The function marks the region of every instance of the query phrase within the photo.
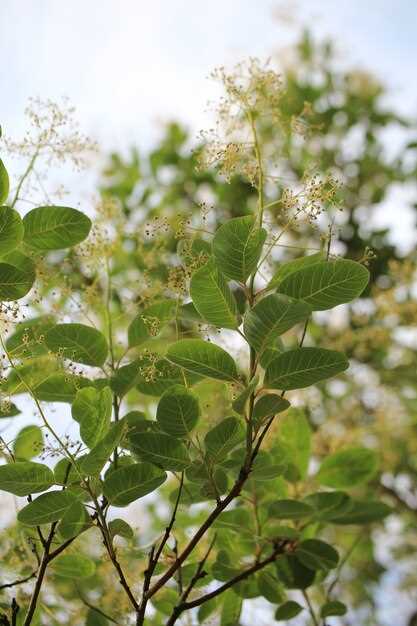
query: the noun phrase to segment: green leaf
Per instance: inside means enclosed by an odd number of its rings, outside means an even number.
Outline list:
[[[185,339],[172,344],[169,348],[167,354],[167,359],[176,365],[195,373],[206,377],[223,380],[239,382],[236,365],[232,357],[224,350],[215,344],[198,339]]]
[[[111,536],[114,537],[117,535],[122,537],[127,540],[133,539],[134,535],[133,529],[131,527],[125,520],[118,518],[114,518],[116,519],[111,520],[108,525]]]
[[[78,390],[92,384],[90,380],[81,376],[74,375],[67,373],[53,373],[46,376],[44,380],[40,382],[33,388],[35,397],[39,400],[50,402],[55,402],[72,403]]]
[[[43,448],[43,436],[41,428],[35,425],[29,425],[25,427],[18,433],[14,443],[13,449],[15,457],[19,460],[29,460],[34,457],[39,455]]]
[[[14,417],[20,414],[21,412],[15,404],[9,401],[5,401],[3,400],[0,404],[0,419],[11,418],[9,417]]]
[[[23,496],[44,491],[50,488],[54,483],[54,476],[50,468],[42,464],[29,461],[23,461],[0,466],[0,490],[6,491],[12,493],[17,496]]]
[[[11,263],[0,262],[0,300],[5,301],[13,301],[24,297],[31,289],[35,280],[35,276],[34,272],[20,269]]]
[[[290,407],[290,403],[287,400],[276,394],[267,394],[262,396],[261,396],[254,406],[252,417],[255,422],[259,422],[265,418],[275,415],[286,410]]]
[[[379,521],[383,519],[393,512],[391,508],[382,502],[367,500],[369,501],[352,501],[350,509],[331,519],[332,523],[339,525],[362,524],[366,524]]]
[[[299,270],[325,260],[325,255],[322,251],[314,254],[298,258],[294,260],[280,264],[278,269],[268,284],[268,289],[279,286],[286,277]]]
[[[215,597],[205,602],[199,607],[198,612],[198,623],[203,624],[207,618],[215,612],[218,607],[219,601],[218,597]]]
[[[243,604],[242,598],[237,595],[233,590],[228,590],[223,593],[222,598],[222,606],[221,615],[220,626],[238,626]]]
[[[24,230],[22,221],[19,214],[14,209],[4,206],[0,206],[0,253],[2,257],[16,248],[22,240]],[[0,196],[1,194],[1,159],[0,161]]]
[[[314,509],[306,503],[300,501],[288,499],[283,499],[272,503],[269,507],[269,515],[276,519],[297,520],[312,517],[314,513]]]
[[[129,447],[133,453],[142,459],[149,462],[171,471],[183,471],[190,463],[190,461],[187,450],[181,442],[164,433],[151,432],[133,433],[133,435],[128,435]]]
[[[314,583],[315,576],[315,572],[312,570],[306,567],[293,555],[289,554],[278,558],[275,563],[277,575],[280,581],[282,581],[287,589],[299,589],[304,590]]]
[[[204,441],[207,455],[211,462],[217,463],[225,458],[245,437],[245,430],[240,420],[234,416],[230,416],[220,422],[206,434]]]
[[[321,492],[310,494],[304,498],[304,501],[314,508],[315,510],[314,518],[319,521],[331,521],[335,518],[339,517],[351,509],[352,503],[351,498],[346,493],[339,491],[333,491],[331,492]]]
[[[277,608],[275,615],[275,621],[286,621],[291,619],[297,616],[304,609],[301,605],[294,601],[291,600],[284,603]]]
[[[376,453],[370,449],[357,447],[342,450],[331,455],[324,459],[316,476],[319,483],[326,486],[341,489],[350,488],[368,481],[374,476],[378,468],[378,458]]]
[[[135,317],[128,327],[128,339],[129,347],[133,347],[139,345],[150,338],[158,335],[166,323],[173,320],[177,305],[175,301],[166,299],[155,303],[147,307]]]
[[[106,434],[79,463],[79,466],[81,473],[91,476],[99,474],[102,469],[108,460],[114,449],[118,446],[126,432],[126,428],[127,424],[122,422],[115,422],[110,425],[109,431]]]
[[[55,250],[67,248],[76,245],[85,239],[89,234],[91,227],[91,220],[83,213],[73,208],[58,206],[43,206],[30,210],[23,219],[24,229],[24,240],[27,245],[38,250]]]
[[[276,455],[284,461],[288,463],[288,468],[286,476],[288,480],[294,482],[306,477],[308,468],[311,450],[311,430],[305,414],[301,409],[291,408],[280,420],[279,438],[276,448]]]
[[[323,619],[327,617],[334,616],[342,616],[347,613],[347,609],[346,605],[341,602],[337,601],[331,601],[324,604],[321,608],[320,615]]]
[[[73,505],[76,500],[76,496],[67,491],[52,491],[41,495],[27,505],[18,513],[17,517],[18,521],[26,525],[33,526],[51,523],[60,520],[69,508]]]
[[[110,382],[111,389],[121,398],[133,387],[136,385],[141,378],[141,367],[143,363],[141,359],[135,359],[135,360],[123,366],[118,368]]]
[[[52,315],[45,315],[34,318],[16,324],[13,334],[6,340],[6,346],[9,353],[15,358],[31,357],[40,356],[48,353],[48,349],[44,340],[46,332],[55,324]]]
[[[208,322],[220,328],[225,328],[236,329],[239,325],[236,301],[225,279],[212,260],[196,271],[192,276],[190,284],[190,294],[194,305],[199,314]]]
[[[198,375],[186,372],[181,368],[171,363],[165,359],[160,359],[154,363],[145,357],[138,359],[140,362],[139,375],[137,383],[137,388],[142,394],[153,396],[160,396],[169,388],[177,384],[184,385],[184,375],[188,385],[191,385],[201,379]]]
[[[91,448],[95,446],[103,437],[109,429],[112,410],[112,393],[109,387],[105,387],[101,390],[98,390],[93,387],[86,387],[78,391],[72,405],[72,416],[80,425],[80,432],[81,438],[85,444]]]
[[[6,202],[8,197],[9,191],[9,178],[8,173],[4,164],[0,158],[0,204]]]
[[[91,576],[95,573],[96,567],[94,561],[84,555],[74,554],[65,554],[59,556],[51,562],[50,567],[56,575],[66,578],[72,578],[76,579],[81,578],[87,578]]]
[[[276,338],[291,328],[296,324],[306,320],[310,313],[310,307],[304,302],[295,300],[279,294],[270,294],[258,302],[253,308],[248,310],[244,318],[244,333],[250,345],[256,350],[259,355],[274,342]]]
[[[317,539],[307,539],[299,544],[295,552],[295,555],[300,562],[306,567],[313,570],[325,570],[334,569],[337,565],[339,560],[339,556],[336,550],[327,543]]]
[[[285,596],[282,585],[278,580],[275,574],[273,569],[267,567],[259,572],[258,577],[258,587],[261,594],[265,598],[270,602],[274,604],[278,604],[284,600]]]
[[[92,526],[91,520],[86,509],[81,502],[74,502],[65,512],[58,526],[57,530],[63,540],[67,540],[77,536]]]
[[[286,390],[301,389],[332,377],[344,371],[349,367],[349,363],[344,354],[331,350],[310,347],[288,350],[277,357],[268,365],[265,376],[265,384],[271,387]]]
[[[255,270],[257,266],[267,234],[265,230],[256,226],[256,218],[250,215],[242,217],[234,218],[219,227],[214,236],[212,247],[215,261],[222,273],[228,278],[244,283]]]
[[[157,467],[149,463],[138,463],[114,470],[104,481],[103,492],[110,503],[114,506],[123,507],[157,489],[166,479],[167,475]]]
[[[65,324],[59,324],[50,329],[46,334],[45,340],[48,347],[53,352],[73,361],[88,365],[101,367],[104,363],[108,353],[108,349],[106,341],[102,333],[94,328],[82,324],[74,323],[69,323]]]
[[[185,387],[177,385],[166,391],[162,396],[158,404],[156,418],[161,429],[166,433],[174,437],[179,438],[187,437],[196,425],[200,416],[200,409],[198,399],[192,392],[188,391]]]
[[[340,304],[349,302],[360,296],[369,281],[369,272],[362,264],[346,259],[340,259],[333,261],[323,261],[309,266],[292,273],[283,280],[278,288],[280,292],[297,299],[303,300],[309,304],[313,310],[323,310],[330,309]]]

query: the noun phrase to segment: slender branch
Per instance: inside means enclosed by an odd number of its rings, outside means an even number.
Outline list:
[[[34,570],[32,573],[24,578],[18,579],[10,583],[8,583],[0,585],[0,590],[13,587],[18,585],[23,584],[28,581],[37,576],[37,570]]]
[[[314,611],[313,607],[307,592],[306,590],[302,590],[302,594],[307,604],[309,612],[313,622],[314,626],[319,626],[319,622]]]
[[[18,201],[20,192],[22,188],[24,182],[32,170],[39,155],[39,146],[35,152],[30,161],[18,184],[14,197],[10,205],[12,209]]]
[[[119,623],[111,616],[106,613],[98,607],[90,603],[85,597],[82,593],[78,586],[79,585],[75,585],[78,595],[81,601],[85,606],[101,615],[106,619],[110,621],[115,624]]]
[[[268,557],[261,561],[256,562],[250,567],[234,577],[213,591],[189,602],[182,603],[178,608],[179,612],[177,617],[183,612],[197,607],[225,592],[227,590],[239,582],[248,578],[252,575],[276,560],[280,555],[284,554],[288,541],[283,541],[276,545],[272,553]],[[167,626],[172,626],[175,622],[170,620],[167,624]]]

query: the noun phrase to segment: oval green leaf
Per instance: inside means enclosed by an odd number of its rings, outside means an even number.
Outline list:
[[[6,491],[12,493],[17,496],[26,496],[32,493],[38,493],[49,489],[54,483],[54,475],[50,468],[42,464],[29,461],[23,461],[0,466],[0,490]]]
[[[239,326],[237,307],[236,301],[225,279],[212,260],[208,263],[196,271],[191,278],[190,287],[190,293],[194,306],[203,319],[217,327],[235,329]]]
[[[76,245],[85,239],[89,234],[91,227],[91,221],[86,215],[79,211],[70,207],[54,206],[43,206],[30,210],[23,219],[24,231],[24,240],[27,245],[38,250],[53,250],[64,249]]]
[[[96,567],[94,561],[84,555],[74,554],[65,554],[58,557],[52,561],[50,566],[54,573],[60,577],[77,579],[80,578],[88,578],[94,574]]]
[[[246,312],[244,319],[244,333],[250,345],[257,351],[258,355],[262,354],[265,349],[273,345],[275,339],[297,324],[306,320],[310,314],[311,308],[304,302],[295,300],[292,298],[278,294],[270,294],[261,300],[251,309]]]
[[[73,361],[88,365],[101,367],[104,363],[108,353],[108,347],[105,339],[101,332],[91,327],[82,324],[74,323],[59,324],[50,329],[46,334],[45,339],[48,348],[55,353]]]
[[[169,361],[187,370],[206,377],[222,380],[239,382],[236,365],[232,357],[224,350],[215,344],[198,339],[185,339],[172,344],[169,348],[166,356]]]
[[[17,517],[19,522],[26,525],[33,526],[51,523],[62,518],[67,510],[71,507],[76,500],[76,496],[67,491],[53,491],[41,495],[27,505],[19,512]]]
[[[324,261],[310,265],[288,275],[279,286],[279,292],[297,299],[303,300],[309,304],[313,310],[327,310],[341,304],[349,302],[360,296],[369,281],[369,272],[362,264],[346,259],[340,259],[333,261]]]
[[[179,438],[187,437],[196,425],[200,416],[200,409],[197,397],[183,386],[177,385],[166,391],[162,396],[158,404],[156,418],[161,429],[166,433],[174,437]]]
[[[123,507],[152,492],[165,482],[167,475],[156,466],[146,462],[144,463],[138,463],[115,470],[104,480],[103,492],[109,502],[114,506]]]
[[[378,468],[378,458],[376,453],[370,449],[358,447],[342,450],[331,455],[324,459],[316,476],[316,478],[320,484],[338,489],[350,488],[366,482],[374,476]]]
[[[5,166],[2,160],[0,158],[0,204],[6,202],[9,192],[9,178],[8,173]]]
[[[235,280],[244,284],[248,278],[256,269],[266,237],[266,231],[262,228],[257,228],[255,216],[248,216],[233,218],[218,228],[215,234],[212,245],[215,261],[221,271],[227,278]]]
[[[344,371],[349,367],[349,363],[344,354],[334,351],[320,348],[306,347],[287,351],[279,355],[268,365],[265,376],[265,384],[271,387],[286,390],[301,389],[332,377]]]
[[[128,436],[129,446],[133,453],[144,460],[159,466],[166,470],[175,471],[183,471],[190,463],[190,459],[187,450],[183,444],[179,441],[166,434],[157,432],[139,432]]]

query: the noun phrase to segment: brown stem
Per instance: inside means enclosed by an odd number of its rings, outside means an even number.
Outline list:
[[[166,625],[167,626],[173,626],[183,612],[197,607],[221,594],[239,582],[247,578],[276,560],[276,558],[285,552],[286,542],[282,542],[276,546],[270,556],[261,561],[256,562],[249,568],[228,581],[213,591],[189,602],[183,602],[174,609],[174,611]]]

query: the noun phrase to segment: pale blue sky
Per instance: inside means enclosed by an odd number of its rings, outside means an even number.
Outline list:
[[[332,34],[340,46],[342,59],[368,65],[390,84],[397,104],[408,111],[415,111],[417,103],[417,88],[415,78],[417,3],[412,0],[291,0],[284,4],[266,0],[128,0],[0,0],[0,46],[2,69],[0,77],[1,123],[11,135],[21,127],[23,109],[29,96],[57,97],[67,95],[77,107],[79,118],[85,130],[99,139],[104,147],[125,146],[128,141],[147,143],[154,135],[158,120],[179,117],[197,129],[206,124],[205,106],[215,89],[206,78],[213,66],[237,61],[250,55],[267,56],[295,38],[295,29],[289,29],[276,15],[278,7],[281,13],[290,13],[319,33]]]

